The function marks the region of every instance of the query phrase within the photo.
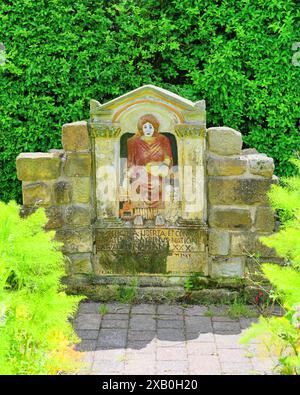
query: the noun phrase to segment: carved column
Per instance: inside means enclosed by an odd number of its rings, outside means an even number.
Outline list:
[[[119,181],[120,147],[119,137],[120,135],[121,129],[118,124],[106,123],[90,123],[90,131],[92,139],[93,161],[94,185],[94,196],[97,214],[97,218],[107,218],[118,217],[119,213]]]
[[[197,220],[204,222],[206,218],[205,180],[205,163],[204,159],[205,149],[205,125],[189,124],[180,124],[175,126],[175,131],[182,144],[181,161],[179,170],[181,174],[181,183],[182,211],[182,218],[189,220]]]

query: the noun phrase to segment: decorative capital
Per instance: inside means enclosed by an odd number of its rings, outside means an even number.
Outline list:
[[[91,136],[95,138],[95,137],[114,138],[119,137],[119,136],[121,132],[121,127],[118,125],[110,124],[98,123],[94,123],[90,125],[91,127]]]
[[[202,137],[204,138],[206,134],[206,130],[205,125],[182,124],[181,124],[177,124],[179,125],[175,125],[175,131],[178,137]]]

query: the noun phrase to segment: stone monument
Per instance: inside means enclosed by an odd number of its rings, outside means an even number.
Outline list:
[[[17,173],[23,188],[23,216],[40,206],[45,207],[49,220],[46,229],[55,229],[57,239],[63,242],[70,284],[78,291],[89,289],[89,294],[97,298],[98,285],[118,283],[133,276],[138,277],[144,285],[155,283],[158,287],[176,284],[182,287],[187,277],[194,274],[207,278],[244,278],[251,269],[251,255],[258,253],[262,259],[276,261],[275,252],[259,243],[258,236],[272,233],[275,228],[274,215],[268,204],[267,193],[272,183],[277,183],[272,159],[251,149],[242,150],[242,134],[229,127],[206,128],[205,100],[193,102],[166,90],[150,85],[145,85],[104,104],[91,99],[90,120],[64,124],[62,130],[62,150],[52,150],[48,153],[21,153],[17,159]]]

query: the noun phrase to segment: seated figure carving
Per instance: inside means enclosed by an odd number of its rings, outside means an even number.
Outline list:
[[[168,138],[159,133],[159,122],[155,116],[151,114],[146,114],[139,118],[137,126],[137,131],[134,136],[128,139],[127,144],[128,151],[126,184],[127,188],[127,195],[135,217],[150,219],[154,218],[159,213],[159,209],[164,209],[163,194],[164,180],[169,180],[171,176],[171,171],[173,162],[171,146]]]

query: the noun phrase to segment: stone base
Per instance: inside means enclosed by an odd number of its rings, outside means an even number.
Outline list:
[[[99,276],[75,275],[64,278],[64,282],[67,286],[67,293],[72,294],[84,294],[90,300],[106,303],[113,301],[120,301],[120,291],[126,287],[135,288],[135,298],[130,302],[139,303],[148,302],[163,303],[220,304],[226,304],[231,303],[238,297],[242,298],[245,303],[254,304],[256,295],[258,291],[252,287],[247,285],[245,280],[233,278],[222,279],[222,278],[199,277],[177,276],[155,275],[129,276],[105,275]],[[194,283],[194,288],[192,289],[185,287],[188,281]],[[137,280],[137,286],[133,285],[133,280]]]

